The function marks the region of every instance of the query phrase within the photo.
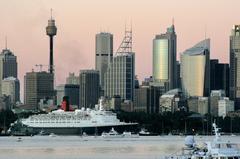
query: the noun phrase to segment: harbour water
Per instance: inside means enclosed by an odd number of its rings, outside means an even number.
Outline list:
[[[75,136],[44,136],[22,137],[21,138],[17,137],[10,136],[8,137],[0,137],[0,159],[124,159],[155,159],[162,158],[162,156],[173,154],[181,151],[181,149],[184,144],[184,136],[158,136],[150,137],[128,138],[123,138],[109,139],[103,138],[99,136],[96,137],[92,136],[85,137]],[[201,144],[205,141],[208,141],[214,138],[214,136],[196,136],[195,138],[196,142]],[[227,140],[240,143],[240,136],[223,136],[223,139],[227,139]]]

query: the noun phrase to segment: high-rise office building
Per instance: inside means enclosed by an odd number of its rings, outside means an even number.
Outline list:
[[[17,103],[15,102],[20,102],[20,85],[19,80],[13,77],[9,77],[2,80],[2,94],[8,96],[10,96],[11,103],[14,105]]]
[[[210,59],[209,61],[210,53],[210,39],[207,39],[200,42],[191,48],[187,50],[181,54],[181,72],[182,88],[183,92],[186,97],[193,96],[208,96],[210,92]]]
[[[55,94],[53,86],[54,80],[54,76],[52,73],[44,72],[27,72],[24,78],[24,100],[25,104],[30,106],[34,109],[36,109],[38,108],[38,104],[40,101],[40,99],[54,99],[54,94]]]
[[[134,53],[126,53],[124,54],[117,54],[113,59],[113,61],[109,67],[105,77],[106,82],[105,85],[105,96],[112,97],[118,95],[122,97],[120,98],[127,100],[132,100],[133,102],[133,97],[135,85],[135,74],[134,70],[135,66],[135,57]]]
[[[96,34],[96,40],[95,44],[96,44],[95,50],[96,48],[95,65],[95,69],[99,71],[100,79],[100,83],[101,89],[104,89],[104,76],[107,71],[108,66],[111,62],[113,57],[113,35],[110,33],[100,32],[102,33]]]
[[[100,78],[99,75],[99,71],[93,70],[81,70],[80,73],[80,107],[90,108],[94,108],[96,103],[98,103],[98,99],[100,96],[100,86],[99,82]]]
[[[114,96],[119,96],[124,100],[129,100],[133,101],[134,96],[135,80],[135,53],[132,52],[132,30],[128,31],[129,30],[125,30],[125,35],[123,40],[120,46],[117,51],[116,55],[113,58],[113,60],[109,66],[106,74],[105,75],[105,93],[104,91],[105,96],[112,98]]]
[[[230,43],[230,88],[229,93],[230,99],[235,101],[235,109],[240,109],[240,71],[240,25],[234,25],[232,31],[231,30]]]
[[[3,49],[0,55],[0,97],[2,94],[2,84],[1,84],[3,79],[8,77],[12,77],[17,78],[18,74],[17,69],[18,71],[17,66],[17,58],[10,50],[6,48],[7,49]]]
[[[155,39],[153,39],[153,76],[154,82],[162,83],[163,86],[163,84],[167,86],[167,90],[169,90],[173,89],[177,87],[177,74],[176,57],[177,37],[175,31],[174,25],[170,26],[172,27],[167,28],[167,32],[164,34],[156,35]]]
[[[69,100],[69,104],[71,105],[79,108],[80,104],[79,106],[80,99],[78,98],[80,98],[79,91],[80,93],[79,85],[71,84],[63,84],[65,85],[61,85],[57,86],[56,90],[57,92],[57,105],[61,105],[63,100],[64,95],[65,96],[68,96]]]
[[[214,60],[210,60],[210,89],[213,90],[224,90],[227,97],[229,96],[229,64],[221,63],[219,63],[217,59],[212,59]]]

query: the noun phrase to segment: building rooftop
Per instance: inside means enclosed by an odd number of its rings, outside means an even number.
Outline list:
[[[19,80],[17,78],[13,77],[9,77],[2,79],[5,81],[14,81]]]
[[[8,49],[3,49],[0,55],[15,55]]]
[[[210,50],[210,40],[209,38],[204,40],[203,40],[198,43],[191,48],[186,50],[186,51],[183,52],[183,54],[192,56],[197,55],[203,55],[205,54],[205,50]]]

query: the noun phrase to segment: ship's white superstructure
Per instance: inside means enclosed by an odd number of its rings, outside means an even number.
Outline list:
[[[82,110],[78,110],[66,112],[62,110],[58,110],[51,112],[47,114],[42,114],[30,116],[30,117],[26,119],[22,119],[21,123],[29,127],[38,127],[42,128],[47,127],[74,127],[78,128],[85,127],[91,127],[112,126],[125,125],[134,124],[132,123],[128,123],[122,122],[121,123],[119,119],[117,119],[116,114],[110,111],[98,110],[84,109],[80,109]]]

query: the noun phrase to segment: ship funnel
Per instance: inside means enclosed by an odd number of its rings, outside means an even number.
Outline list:
[[[68,96],[64,96],[63,98],[62,105],[62,109],[65,111],[70,111],[69,101],[69,97]]]

